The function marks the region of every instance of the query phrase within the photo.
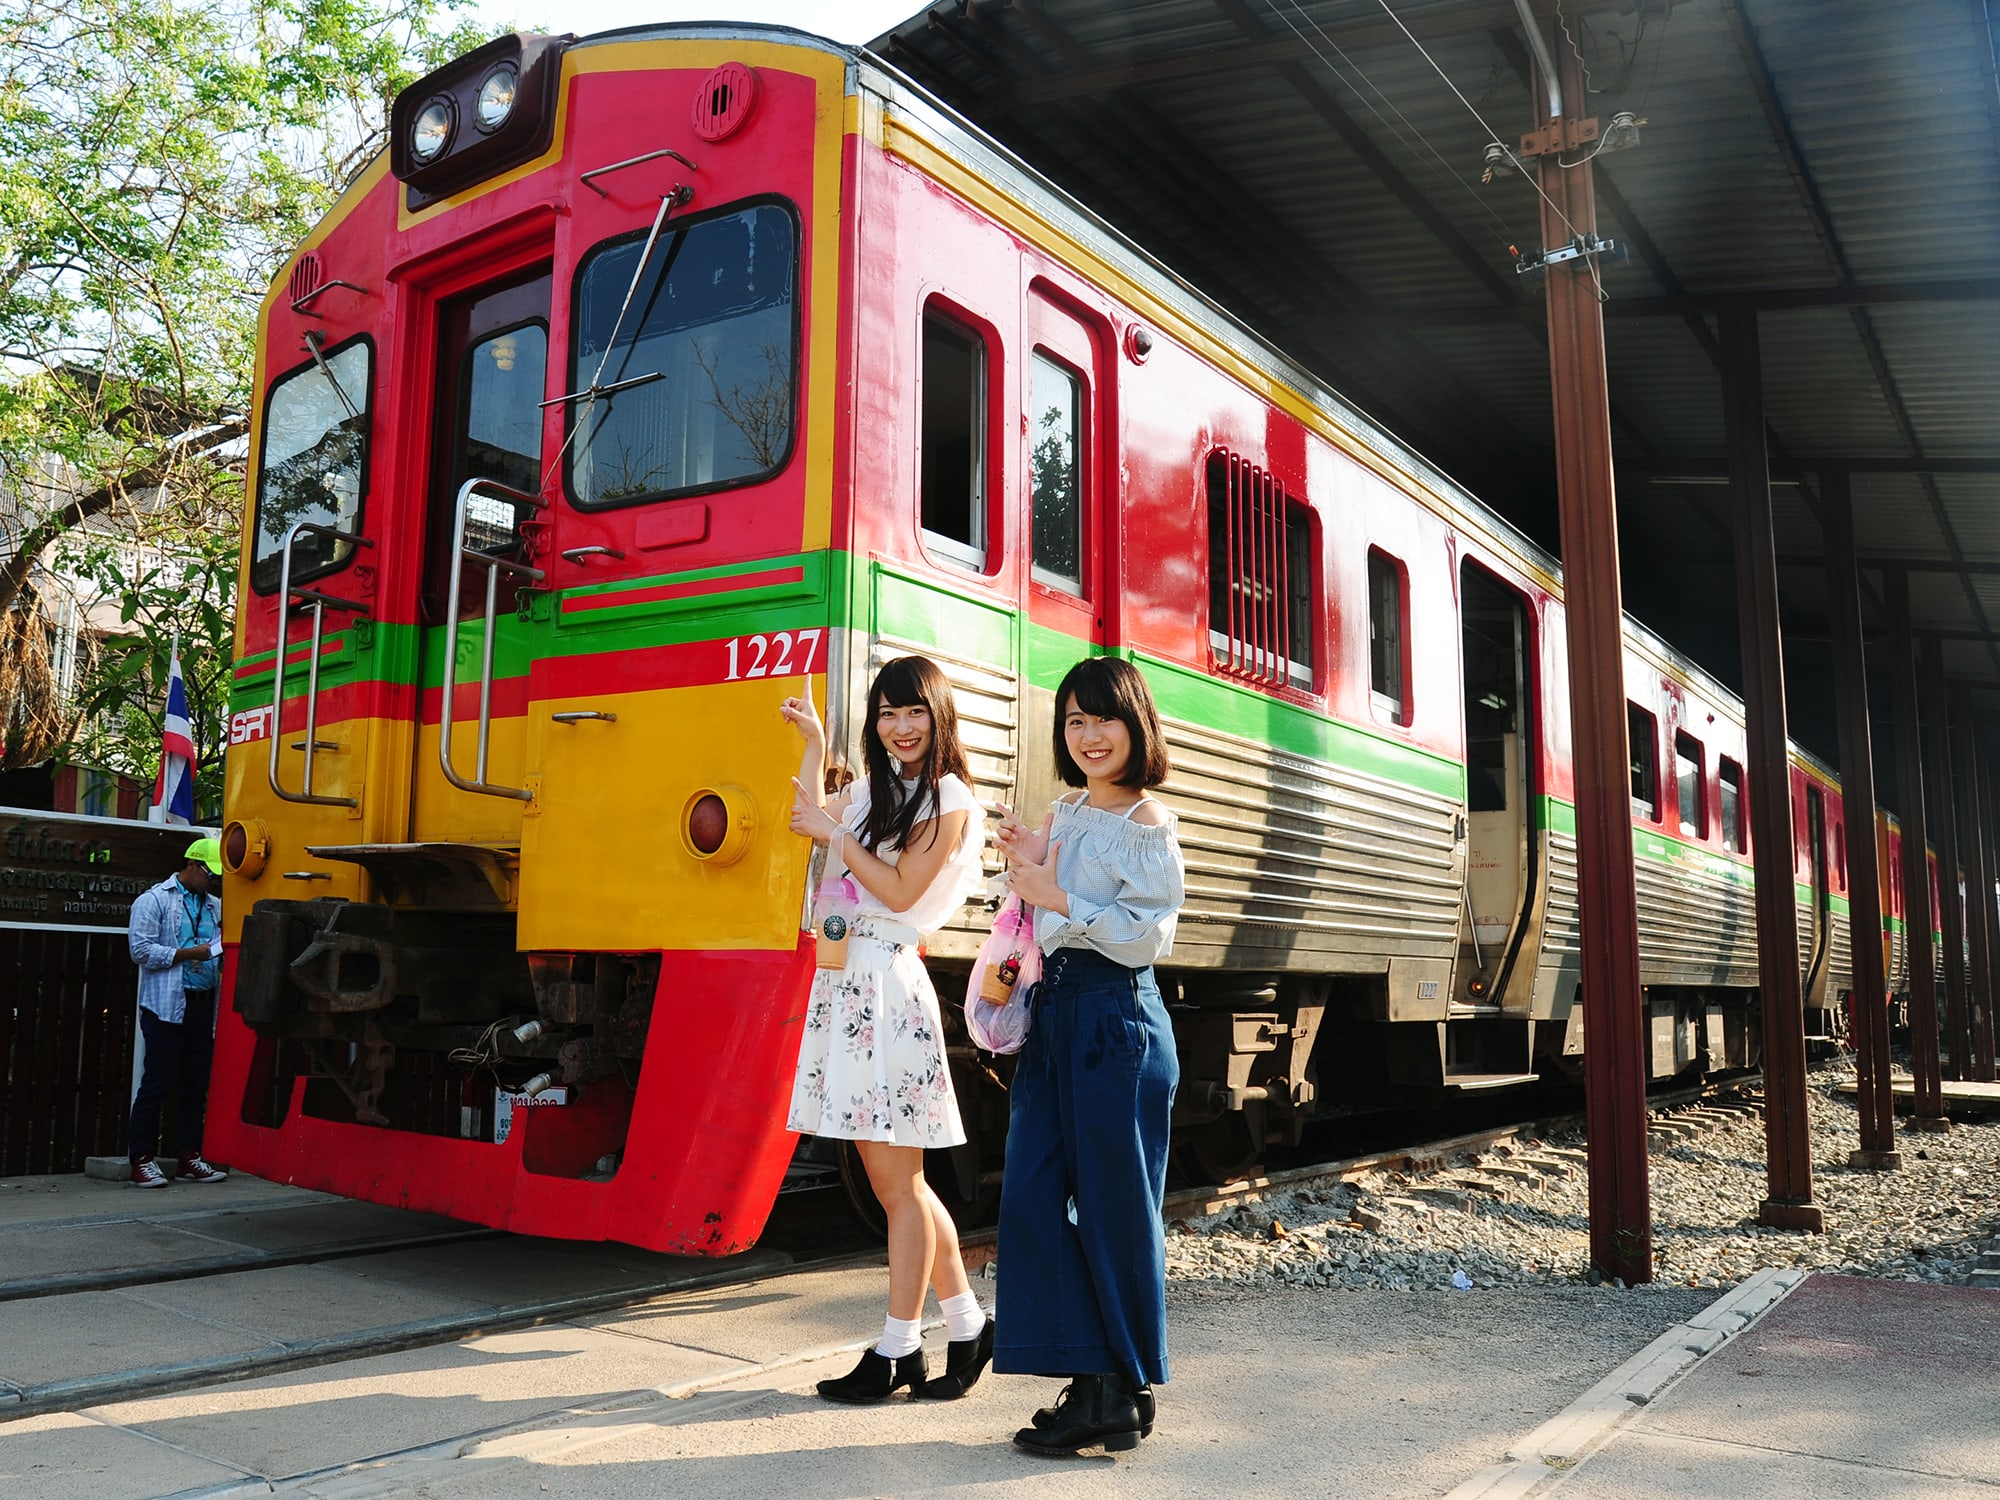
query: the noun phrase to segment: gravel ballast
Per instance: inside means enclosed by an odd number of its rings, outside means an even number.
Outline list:
[[[1719,1106],[1656,1119],[1650,1159],[1656,1286],[1723,1288],[1764,1267],[1788,1267],[1929,1282],[1965,1282],[1986,1243],[2000,1233],[2000,1123],[1961,1123],[1945,1134],[1897,1133],[1903,1169],[1879,1172],[1846,1164],[1859,1139],[1855,1104],[1833,1091],[1854,1074],[1838,1066],[1814,1072],[1808,1088],[1815,1198],[1825,1212],[1824,1235],[1763,1228],[1754,1219],[1766,1189],[1763,1120],[1752,1108]],[[1166,1240],[1170,1293],[1202,1285],[1405,1289],[1574,1283],[1590,1276],[1584,1141],[1578,1129],[1497,1146],[1418,1178],[1382,1170],[1284,1192],[1213,1216],[1170,1221]]]

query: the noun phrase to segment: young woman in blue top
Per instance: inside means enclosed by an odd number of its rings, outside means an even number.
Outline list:
[[[1067,1377],[1056,1406],[1038,1411],[1014,1441],[1029,1451],[1068,1455],[1090,1445],[1129,1451],[1152,1428],[1153,1383],[1167,1380],[1162,1211],[1170,1112],[1179,1074],[1173,1034],[1151,967],[1170,952],[1185,883],[1172,812],[1148,793],[1170,770],[1156,707],[1140,672],[1124,660],[1099,657],[1076,663],[1058,688],[1054,751],[1058,773],[1073,788],[1034,832],[1008,812],[998,831],[1013,891],[1036,909],[1036,935],[1045,957],[1030,1032],[1014,1074],[1001,1209],[995,1372]]]

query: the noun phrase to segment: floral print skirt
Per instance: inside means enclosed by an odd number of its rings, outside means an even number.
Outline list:
[[[787,1123],[788,1129],[833,1138],[875,1141],[928,1149],[955,1146],[966,1140],[946,1060],[938,998],[917,951],[857,935],[850,941],[846,968],[817,970],[806,1017]]]

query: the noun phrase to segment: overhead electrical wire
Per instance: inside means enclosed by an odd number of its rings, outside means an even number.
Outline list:
[[[1502,138],[1459,89],[1442,67],[1391,8],[1388,0],[1377,0],[1380,7],[1423,57],[1493,141],[1500,142]],[[1573,244],[1585,239],[1580,230],[1540,186],[1513,151],[1508,150],[1506,154],[1537,194],[1569,232]],[[1594,255],[1584,255],[1584,259],[1589,267],[1597,297],[1600,301],[1607,300]]]
[[[1520,238],[1482,195],[1453,168],[1448,157],[1436,147],[1367,74],[1309,14],[1299,0],[1285,0],[1340,59],[1389,109],[1403,128],[1387,119],[1369,98],[1368,93],[1355,83],[1279,8],[1279,0],[1266,0],[1267,6],[1317,58],[1405,148],[1419,155],[1427,151],[1442,171],[1462,190],[1477,210],[1489,218],[1504,238],[1502,242],[1510,246]]]

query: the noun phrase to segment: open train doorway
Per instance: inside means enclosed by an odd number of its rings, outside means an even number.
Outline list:
[[[1462,649],[1467,783],[1467,875],[1461,919],[1461,959],[1452,1012],[1455,1018],[1525,1014],[1533,974],[1521,974],[1518,1004],[1507,1004],[1509,980],[1525,934],[1538,880],[1531,777],[1539,756],[1531,694],[1526,603],[1519,594],[1470,561],[1461,570]],[[1526,1056],[1485,1059],[1486,1068],[1525,1067]]]

